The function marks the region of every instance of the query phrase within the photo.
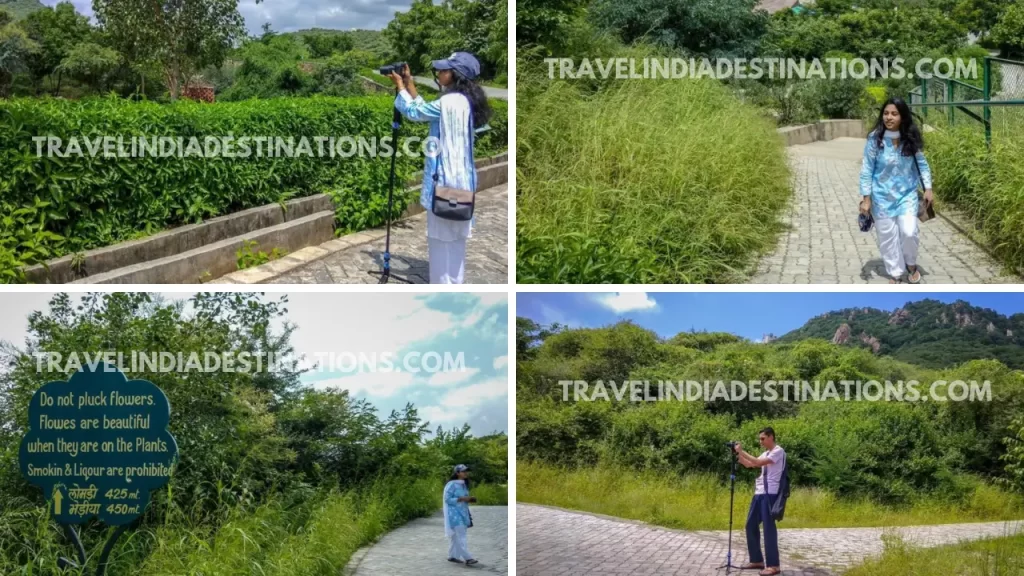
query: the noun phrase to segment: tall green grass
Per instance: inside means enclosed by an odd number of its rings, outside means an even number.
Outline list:
[[[966,213],[976,227],[977,238],[1009,269],[1019,274],[1024,273],[1024,160],[1024,111],[997,109],[994,113],[991,151],[986,146],[984,133],[979,124],[964,119],[952,127],[938,119],[941,127],[926,134],[926,153],[934,175],[934,192],[940,202],[947,202]]]
[[[885,549],[882,557],[870,560],[846,572],[844,576],[932,576],[938,574],[947,574],[961,576],[1024,576],[1024,532],[1005,537],[931,548],[922,548],[911,546],[895,537],[885,538]]]
[[[723,479],[706,474],[667,475],[607,466],[567,469],[530,461],[517,461],[517,501],[549,505],[638,520],[671,528],[695,530],[719,530],[728,528],[730,491]],[[979,484],[967,503],[958,507],[924,498],[907,507],[897,508],[882,505],[866,499],[846,499],[828,491],[806,488],[793,488],[782,525],[787,528],[810,528],[876,526],[898,526],[1003,520],[1024,518],[1024,498],[989,485]],[[753,495],[753,482],[737,479],[734,513],[743,515]]]
[[[779,216],[790,195],[790,173],[784,147],[773,123],[760,115],[757,109],[740,103],[724,86],[714,80],[612,80],[597,88],[584,81],[536,79],[524,75],[518,90],[517,143],[517,281],[523,283],[667,283],[735,281],[741,279],[756,255],[774,246],[780,229]]]
[[[219,523],[173,507],[161,512],[162,523],[127,531],[116,545],[106,574],[114,576],[338,576],[358,548],[370,545],[390,530],[414,518],[427,516],[440,508],[443,483],[424,479],[388,478],[357,490],[318,492],[308,488],[274,496],[254,508],[239,506],[225,510]],[[57,557],[72,557],[73,550],[42,508],[27,502],[9,502],[0,509],[0,537],[4,542],[0,560],[0,574],[15,576],[57,576]],[[471,489],[481,505],[507,504],[507,486],[480,484]],[[80,574],[93,574],[106,534],[86,541],[90,570]],[[19,562],[9,547],[17,548],[30,563]]]

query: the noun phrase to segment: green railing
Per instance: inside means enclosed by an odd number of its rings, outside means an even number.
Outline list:
[[[1024,129],[1024,109],[1018,108],[1024,105],[1024,63],[995,57],[985,57],[983,65],[982,87],[952,79],[922,79],[921,84],[910,92],[908,104],[921,121],[935,125],[944,121],[951,125],[956,124],[958,116],[963,117],[983,128],[985,132],[986,142],[991,145],[993,125],[1016,132]],[[937,117],[934,113],[929,119],[929,108],[945,108],[945,112]],[[997,111],[997,119],[993,119],[993,110]]]

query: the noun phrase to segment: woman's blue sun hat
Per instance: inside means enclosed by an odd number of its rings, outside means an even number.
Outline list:
[[[446,59],[436,60],[432,61],[432,67],[436,70],[454,70],[466,78],[472,80],[478,77],[480,73],[480,65],[478,61],[472,54],[465,52],[455,52]]]
[[[454,471],[456,474],[461,472],[468,471],[469,467],[468,466],[463,464],[460,464],[455,466]]]

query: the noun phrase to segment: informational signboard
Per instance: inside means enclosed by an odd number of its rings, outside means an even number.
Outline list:
[[[75,373],[68,381],[49,382],[36,391],[29,406],[29,428],[20,445],[20,468],[27,480],[42,489],[54,518],[61,524],[82,524],[94,516],[107,525],[126,526],[143,513],[150,500],[150,491],[167,484],[177,456],[177,444],[167,428],[170,417],[170,405],[164,393],[154,384],[145,380],[130,380],[113,366],[100,364]]]

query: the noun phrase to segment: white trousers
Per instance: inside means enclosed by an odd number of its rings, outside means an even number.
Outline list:
[[[454,533],[450,540],[450,544],[448,557],[464,561],[469,560],[473,558],[468,550],[467,543],[467,526],[454,526],[452,529]]]
[[[908,214],[892,218],[875,218],[875,224],[880,252],[888,274],[895,279],[901,278],[906,271],[907,266],[916,266],[919,246],[918,236],[919,232],[918,219],[916,214]]]
[[[466,252],[466,238],[450,241],[445,241],[428,237],[429,264],[430,284],[462,284],[464,279]]]

